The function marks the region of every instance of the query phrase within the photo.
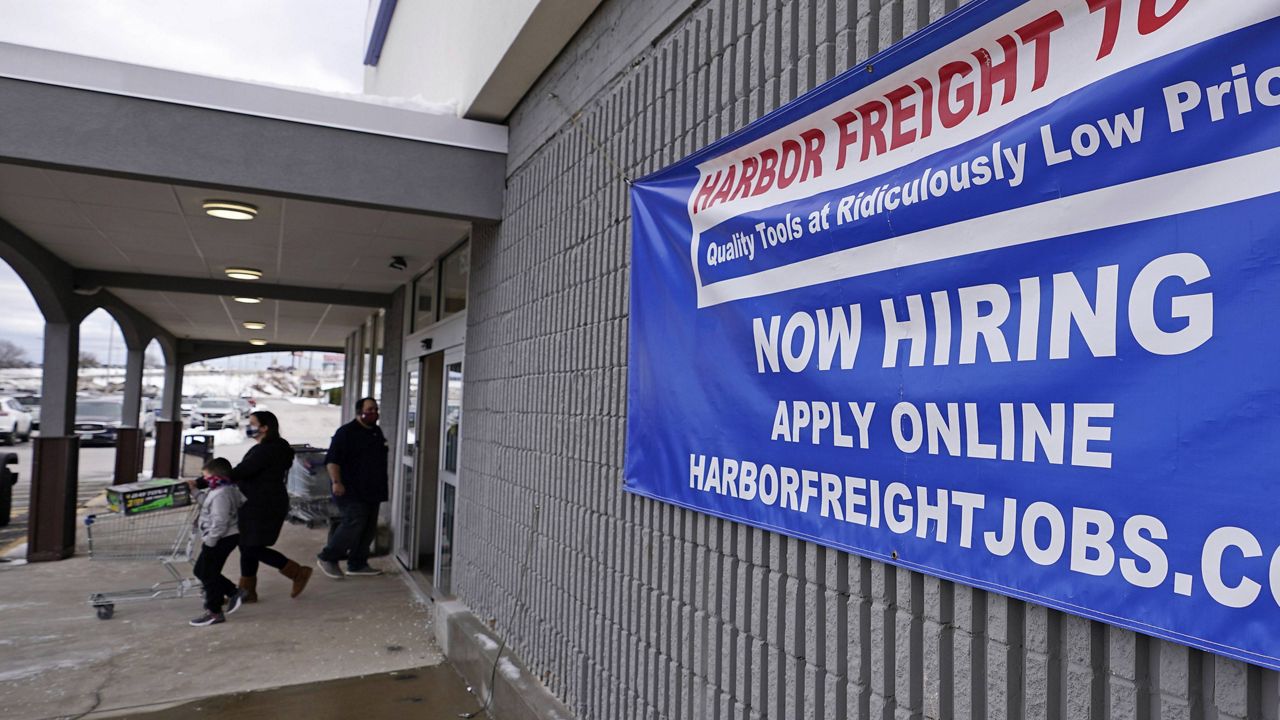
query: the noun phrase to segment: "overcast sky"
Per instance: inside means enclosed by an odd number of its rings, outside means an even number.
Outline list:
[[[162,0],[0,0],[0,41],[197,73],[319,90],[359,93],[362,88],[365,20],[370,0],[219,0],[215,3],[177,2]],[[0,306],[5,314],[0,324],[0,339],[10,340],[26,350],[30,360],[40,361],[44,321],[23,282],[0,260]],[[123,340],[113,320],[102,310],[86,318],[81,329],[81,348],[106,362],[110,353],[114,362],[123,363]]]
[[[0,0],[0,41],[185,71],[331,91],[360,92],[362,88],[365,21],[369,0],[219,0],[213,3],[163,0]]]

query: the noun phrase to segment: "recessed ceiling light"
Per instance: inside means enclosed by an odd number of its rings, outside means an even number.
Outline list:
[[[242,323],[242,324],[245,329],[252,330],[260,330],[265,329],[267,323],[259,321],[246,321]]]
[[[258,338],[248,340],[250,344],[256,346],[264,346],[269,343],[267,340]]]
[[[256,206],[249,204],[235,201],[210,199],[203,202],[202,206],[205,212],[210,216],[222,219],[244,221],[251,220],[256,217],[258,210]]]
[[[225,269],[225,274],[232,279],[245,280],[256,280],[261,278],[263,274],[261,270],[250,268],[230,267]]]
[[[246,304],[257,304],[262,302],[262,298],[258,297],[236,296],[232,298],[236,302]]]

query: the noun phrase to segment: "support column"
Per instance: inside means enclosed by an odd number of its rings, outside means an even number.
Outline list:
[[[375,313],[368,319],[369,335],[367,344],[368,352],[368,367],[366,368],[368,387],[367,396],[377,396],[381,393],[377,383],[377,370],[379,352],[378,348],[381,334],[383,317],[381,313]]]
[[[75,516],[78,479],[78,460],[79,438],[74,433],[75,407],[79,346],[79,322],[46,323],[44,338],[41,433],[34,441],[33,453],[31,510],[28,531],[28,559],[33,562],[60,560],[73,555],[76,535]]]
[[[383,328],[383,366],[379,393],[381,398],[380,405],[382,418],[380,422],[387,438],[391,439],[393,448],[397,447],[396,442],[400,432],[402,381],[405,365],[403,357],[403,343],[407,309],[410,297],[408,286],[402,286],[393,295],[391,304],[384,317]]]
[[[182,434],[183,423],[179,420],[175,421],[164,420],[156,422],[155,440],[152,478],[179,478],[181,474]]]
[[[344,378],[343,417],[344,422],[355,414],[354,406],[356,401],[360,396],[359,380],[360,352],[359,343],[360,333],[357,329],[347,339],[347,349],[344,361],[345,369]]]
[[[123,427],[139,427],[139,419],[141,410],[143,375],[145,350],[145,346],[136,350],[131,348],[127,350],[127,356],[125,380],[123,399]]]
[[[356,404],[360,398],[366,396],[366,392],[364,376],[367,352],[367,337],[368,319],[356,331],[355,375],[353,379],[354,387],[351,408],[352,415],[357,410]]]
[[[79,323],[47,323],[45,327],[42,369],[41,435],[55,437],[72,435],[74,427],[79,348]]]
[[[46,437],[43,433],[34,443],[33,458],[31,511],[29,517],[27,559],[32,562],[64,560],[74,554],[76,539],[76,511],[79,437]]]
[[[142,429],[122,427],[118,430],[116,440],[116,454],[113,479],[113,485],[117,485],[137,482],[144,465],[144,433]]]
[[[162,392],[162,413],[165,420],[182,421],[181,409],[182,389],[185,365],[180,357],[172,360],[168,360],[165,369],[165,377],[164,388]]]
[[[156,420],[155,443],[153,457],[153,478],[178,478],[181,470],[181,448],[183,423],[181,409],[182,392],[185,364],[185,358],[175,350],[172,357],[166,358],[165,383],[162,395],[164,420]]]

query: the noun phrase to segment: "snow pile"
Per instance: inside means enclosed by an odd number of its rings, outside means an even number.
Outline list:
[[[214,431],[205,431],[203,428],[197,427],[182,431],[184,437],[192,435],[209,435],[213,436],[214,444],[215,449],[229,445],[235,445],[247,442],[249,440],[244,431],[230,428],[225,428]]]
[[[520,679],[521,673],[517,666],[508,658],[504,657],[499,660],[498,667],[502,675],[509,681],[514,682]]]
[[[319,94],[335,98],[408,110],[436,115],[458,115],[458,102],[454,98],[441,102],[428,100],[420,94],[416,94],[410,97],[371,95],[359,93],[349,93],[334,91],[323,91],[307,90],[313,94]]]
[[[267,371],[257,375],[246,389],[251,396],[290,397],[297,396],[300,392],[300,383],[299,378],[289,373]]]
[[[295,397],[288,397],[287,400],[290,404],[315,406],[328,404],[327,399],[321,398]]]

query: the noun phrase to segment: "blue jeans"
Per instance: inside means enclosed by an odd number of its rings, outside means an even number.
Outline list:
[[[362,568],[368,565],[370,547],[376,536],[379,503],[371,503],[355,499],[344,499],[339,502],[340,517],[330,519],[330,524],[327,544],[318,556],[322,561],[335,562],[345,558],[349,568]]]

